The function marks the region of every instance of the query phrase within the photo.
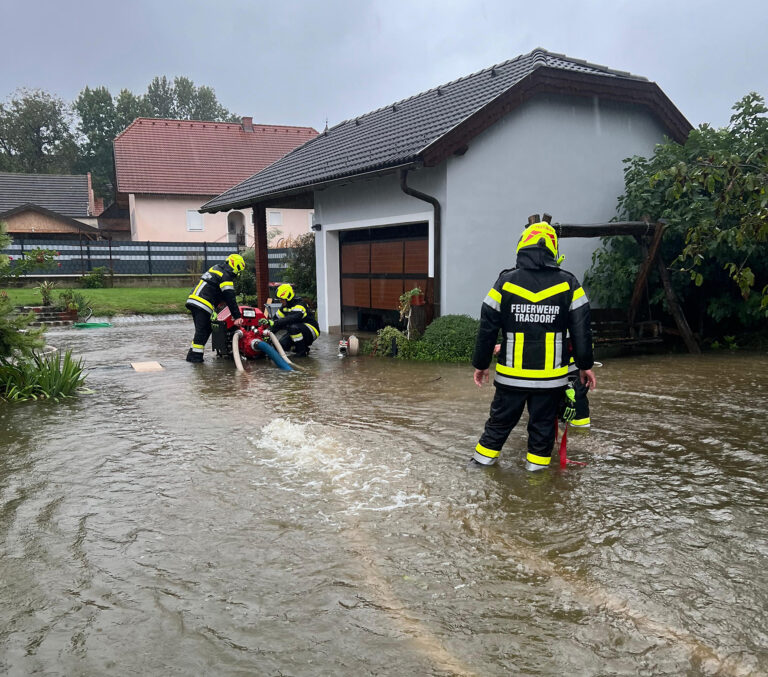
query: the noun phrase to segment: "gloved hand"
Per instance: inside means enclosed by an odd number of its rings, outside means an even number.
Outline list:
[[[563,421],[567,423],[573,420],[576,414],[575,401],[575,391],[571,385],[569,385],[564,392],[563,401],[561,402],[561,406],[559,418]]]
[[[274,323],[273,321],[265,317],[260,319],[258,324],[261,326],[267,326],[272,327]]]

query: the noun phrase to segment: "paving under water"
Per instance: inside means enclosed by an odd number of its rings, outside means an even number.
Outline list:
[[[523,468],[525,425],[512,432],[498,468],[473,470],[465,467],[487,415],[493,388],[475,388],[470,366],[423,364],[359,357],[337,358],[334,338],[322,337],[300,372],[285,373],[262,361],[237,374],[232,363],[208,356],[203,366],[184,363],[191,323],[164,322],[80,331],[49,332],[49,342],[85,356],[92,393],[66,402],[0,406],[0,673],[12,675],[755,675],[768,673],[768,498],[764,423],[768,412],[767,355],[741,353],[639,357],[607,360],[591,398],[593,428],[569,435],[569,456],[588,465],[527,475]],[[136,373],[129,362],[159,360],[164,372]]]

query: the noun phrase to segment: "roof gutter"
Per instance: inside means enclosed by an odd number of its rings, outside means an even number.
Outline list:
[[[407,178],[409,169],[402,169],[400,172],[400,185],[403,192],[408,195],[431,204],[433,208],[434,254],[434,271],[433,296],[434,318],[441,317],[441,207],[440,202],[434,197],[414,189],[407,185]]]

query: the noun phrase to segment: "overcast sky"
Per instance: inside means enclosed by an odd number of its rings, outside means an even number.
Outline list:
[[[106,86],[115,96],[122,87],[141,94],[154,75],[183,76],[214,88],[220,103],[237,115],[252,115],[255,122],[312,126],[319,130],[334,124],[517,56],[538,47],[643,76],[656,82],[692,124],[727,125],[733,103],[751,90],[768,97],[768,2],[764,0],[571,0],[479,0],[475,2],[450,0],[282,0],[278,1],[236,0],[97,0],[0,0],[0,23],[3,27],[0,99],[5,100],[17,87],[40,88],[71,102],[85,86]]]

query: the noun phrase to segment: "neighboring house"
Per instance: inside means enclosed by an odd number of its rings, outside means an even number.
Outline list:
[[[244,180],[317,135],[313,128],[255,124],[246,116],[241,123],[138,118],[114,140],[114,149],[117,195],[114,213],[127,213],[130,225],[130,240],[186,242],[230,242],[242,245],[253,244],[250,209],[212,216],[198,213],[199,207],[214,196]],[[275,209],[269,218],[281,237],[309,232],[311,210]]]
[[[0,220],[7,224],[9,234],[16,238],[35,239],[55,237],[78,238],[82,235],[92,239],[98,237],[97,218],[104,204],[94,198],[90,174],[77,175],[26,174],[0,172]]]
[[[649,155],[665,135],[682,142],[692,127],[656,84],[637,76],[540,49],[336,125],[284,158],[204,205],[202,211],[276,207],[282,204],[301,204],[315,209],[319,320],[323,330],[347,329],[371,314],[395,310],[401,292],[424,285],[435,315],[460,313],[478,317],[482,300],[502,269],[514,266],[517,240],[530,214],[548,212],[561,223],[606,222],[616,215],[617,197],[623,193],[623,159],[636,154]],[[561,241],[564,267],[581,278],[599,242],[593,238]]]

